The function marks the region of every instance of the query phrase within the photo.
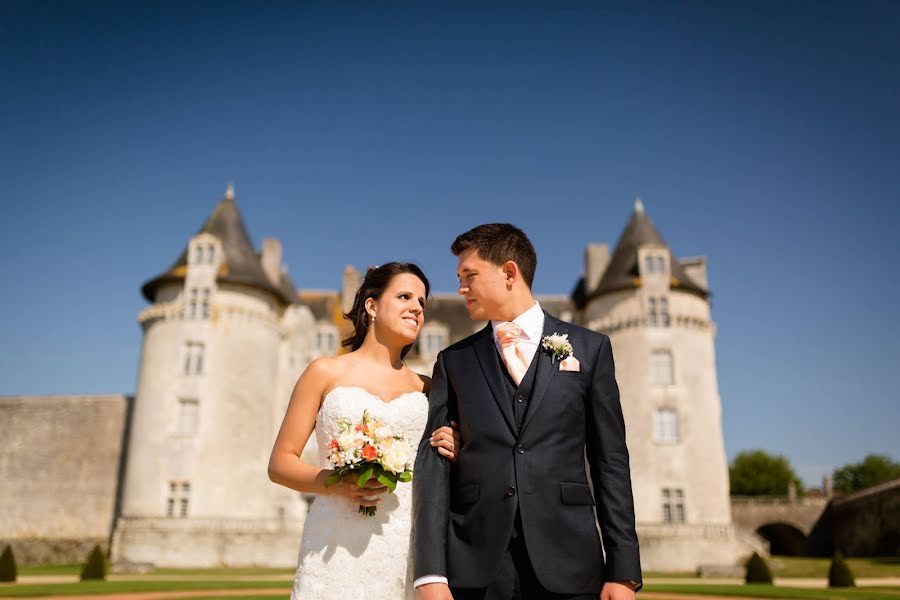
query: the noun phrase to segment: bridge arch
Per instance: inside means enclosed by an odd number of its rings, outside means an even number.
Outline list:
[[[808,536],[794,524],[783,522],[774,522],[760,525],[755,532],[769,542],[771,555],[794,556],[805,556],[808,551]]]

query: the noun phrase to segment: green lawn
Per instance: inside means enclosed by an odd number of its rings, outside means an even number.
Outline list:
[[[81,583],[0,585],[0,597],[28,597],[52,595],[75,595],[184,590],[223,590],[248,589],[248,596],[227,597],[227,600],[284,600],[290,593],[290,581],[223,581],[216,578],[236,575],[251,576],[291,575],[294,569],[249,568],[176,569],[155,569],[145,580],[125,581],[98,581]],[[643,574],[646,580],[654,577],[683,578],[683,583],[646,584],[644,589],[652,592],[761,597],[818,600],[900,600],[900,587],[828,590],[759,585],[713,585],[700,583],[693,573],[648,573]],[[778,577],[826,578],[830,559],[776,557],[772,560],[773,574]],[[849,559],[849,563],[856,577],[900,577],[900,559],[895,558],[879,559]],[[18,571],[23,575],[78,575],[81,565],[55,565],[36,567],[23,567]],[[208,576],[209,580],[195,581],[166,581],[154,580],[154,575]],[[284,595],[254,596],[250,589],[271,589],[284,590]],[[225,600],[225,597],[204,597],[204,600]]]
[[[792,588],[768,585],[715,585],[693,584],[646,584],[642,591],[653,592],[697,594],[742,597],[755,597],[818,600],[896,600],[900,599],[900,587],[892,588],[861,588],[820,589]],[[640,599],[640,593],[636,596]]]
[[[829,558],[810,558],[777,556],[768,561],[774,577],[827,577],[830,562]],[[900,557],[888,557],[886,558],[852,558],[846,559],[849,566],[855,577],[900,577]],[[779,563],[784,567],[779,569]]]
[[[262,596],[250,592],[245,596],[222,596],[202,597],[206,600],[282,600],[290,595],[290,582],[251,581],[96,581],[92,582],[61,584],[24,584],[0,587],[0,597],[28,597],[52,595],[76,595],[185,590],[198,590],[271,589],[284,590],[284,595]],[[688,582],[681,584],[647,584],[644,589],[651,592],[720,595],[739,597],[760,597],[813,600],[900,600],[900,587],[883,588],[843,589],[838,590],[779,587],[767,585],[712,585]]]
[[[774,577],[784,578],[827,578],[830,562],[830,558],[815,558],[776,556],[768,561]],[[888,557],[884,558],[854,558],[846,559],[855,577],[900,577],[900,557]],[[659,572],[643,572],[643,578],[698,578],[695,572],[677,572],[673,573]]]

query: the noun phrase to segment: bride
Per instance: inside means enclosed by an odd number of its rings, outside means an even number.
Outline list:
[[[347,317],[355,329],[342,343],[352,351],[346,355],[315,359],[297,381],[271,455],[268,471],[271,481],[298,491],[318,494],[306,518],[291,599],[298,600],[345,598],[379,600],[414,598],[410,545],[412,502],[412,484],[399,483],[392,494],[373,478],[361,489],[351,476],[326,489],[324,481],[332,472],[328,442],[339,434],[338,420],[345,417],[358,422],[364,410],[402,434],[409,447],[410,465],[414,464],[417,447],[427,421],[429,378],[413,372],[402,362],[422,326],[429,284],[423,272],[414,264],[393,262],[368,270]],[[442,456],[455,460],[453,431],[445,426],[432,434],[431,443]],[[318,444],[318,465],[303,463],[299,457],[314,428]],[[374,517],[359,515],[358,506],[378,507]]]

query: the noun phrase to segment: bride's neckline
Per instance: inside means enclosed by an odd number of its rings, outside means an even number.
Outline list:
[[[390,400],[384,400],[380,395],[376,394],[361,386],[351,385],[336,385],[323,396],[322,403],[324,404],[325,400],[335,392],[340,389],[355,389],[360,390],[372,397],[378,400],[384,404],[391,404],[409,395],[420,394],[424,395],[424,392],[415,390],[403,393]]]

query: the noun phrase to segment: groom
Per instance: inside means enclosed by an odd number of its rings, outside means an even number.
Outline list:
[[[536,265],[535,249],[523,231],[510,224],[485,224],[459,235],[450,248],[458,258],[459,291],[473,320],[490,320],[484,329],[442,351],[437,358],[430,393],[428,422],[414,467],[415,583],[419,599],[471,598],[576,599],[629,600],[642,585],[626,439],[609,337],[559,320],[543,311],[530,293]],[[442,459],[429,444],[430,433],[453,420],[458,423],[461,443],[456,464]],[[590,465],[593,494],[585,472],[585,457]],[[602,532],[604,555],[596,523]]]

